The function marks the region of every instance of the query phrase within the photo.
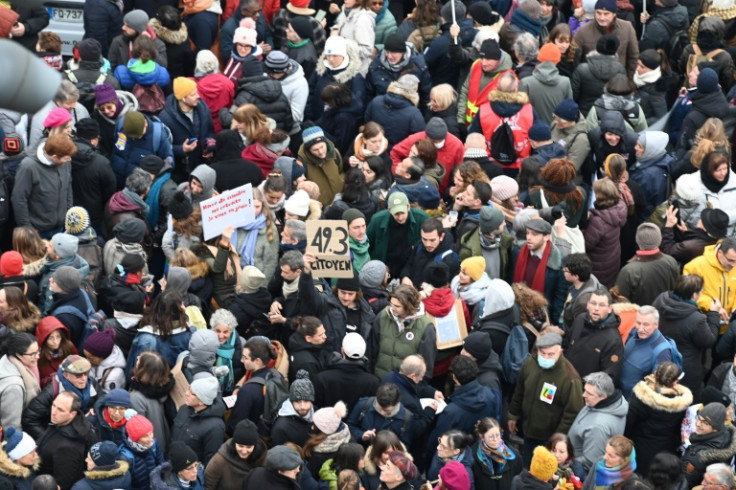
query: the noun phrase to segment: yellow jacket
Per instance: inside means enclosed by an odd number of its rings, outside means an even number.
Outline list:
[[[706,246],[702,255],[692,260],[684,266],[683,274],[695,274],[701,276],[704,280],[704,287],[701,295],[697,302],[699,307],[706,312],[710,309],[713,298],[720,300],[722,306],[730,315],[736,306],[736,268],[726,271],[716,257],[717,248],[720,246],[720,241],[718,244]]]

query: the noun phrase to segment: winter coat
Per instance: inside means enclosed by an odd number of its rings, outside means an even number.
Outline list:
[[[654,8],[653,16],[647,21],[645,30],[642,35],[639,45],[640,52],[649,49],[663,49],[667,54],[670,47],[670,39],[675,36],[678,32],[686,30],[690,24],[688,14],[688,9],[683,5],[677,5],[664,8],[658,6]]]
[[[554,109],[562,100],[573,98],[573,94],[570,79],[559,74],[557,67],[551,62],[545,62],[537,65],[534,69],[532,75],[521,80],[519,90],[525,92],[529,95],[529,101],[534,107],[540,118],[550,124],[553,120]]]
[[[138,355],[145,350],[155,350],[162,354],[168,362],[170,366],[174,366],[180,353],[188,349],[189,340],[193,329],[186,325],[174,328],[168,338],[162,337],[160,331],[154,326],[149,325],[139,328],[134,340],[127,358],[128,360],[126,374],[129,379],[132,374]]]
[[[553,484],[540,480],[525,469],[519,474],[513,478],[511,485],[511,490],[549,490]]]
[[[530,355],[524,362],[518,375],[517,382],[509,408],[509,419],[517,420],[523,415],[525,436],[534,439],[546,440],[555,432],[567,433],[576,416],[582,407],[582,382],[577,372],[570,362],[562,355],[551,369],[543,369],[538,366],[537,355]],[[545,383],[556,387],[550,403],[549,397],[544,400],[539,396]]]
[[[90,448],[98,439],[92,427],[80,412],[70,423],[64,426],[51,425],[36,439],[38,447],[38,454],[42,460],[39,469],[39,474],[52,474],[61,488],[65,490],[71,488],[74,483],[82,479],[85,466],[85,459]]]
[[[156,387],[142,384],[133,379],[129,386],[131,401],[131,405],[139,414],[144,416],[151,421],[154,427],[154,436],[157,445],[162,455],[167,453],[170,436],[170,422],[176,415],[175,408],[172,401],[169,398],[169,394],[174,387],[174,379],[171,375],[169,381],[166,385]]]
[[[693,259],[702,255],[707,246],[713,245],[719,241],[717,238],[711,236],[703,230],[699,229],[689,230],[683,233],[678,232],[675,234],[674,227],[667,226],[662,228],[662,241],[660,248],[663,252],[671,256],[676,259],[678,263],[685,264],[689,262]],[[658,213],[656,208],[653,214]]]
[[[379,380],[373,373],[369,372],[365,364],[365,359],[357,360],[342,358],[338,353],[333,353],[331,364],[321,371],[312,380],[315,390],[315,406],[321,407],[332,406],[339,400],[344,401],[349,412],[354,407],[359,398],[373,395],[379,385]]]
[[[219,120],[219,111],[224,108],[228,108],[234,103],[235,89],[234,84],[226,77],[220,73],[212,73],[196,79],[197,85],[197,91],[203,101],[209,109],[212,119],[215,134],[218,134],[223,128]]]
[[[678,382],[691,390],[695,402],[699,402],[701,385],[706,373],[704,359],[706,353],[715,343],[718,337],[720,318],[718,312],[709,311],[705,315],[692,300],[687,300],[677,297],[671,290],[660,294],[652,304],[660,313],[659,329],[662,334],[674,340],[683,358],[683,378]]]
[[[237,455],[234,446],[234,442],[232,439],[223,443],[210,461],[205,470],[204,476],[205,480],[204,486],[206,490],[225,490],[242,488],[242,482],[246,475],[255,468],[264,465],[265,459],[267,452],[265,445],[259,440],[257,442],[253,452],[249,457],[248,460],[244,460]]]
[[[226,430],[228,435],[232,435],[238,422],[247,418],[256,424],[258,424],[264,409],[264,398],[263,384],[254,382],[245,382],[238,392],[235,404],[232,409],[230,417],[228,420]],[[265,379],[269,372],[269,368],[265,367],[253,372],[249,381],[255,378]]]
[[[378,432],[382,430],[389,430],[398,436],[402,443],[409,447],[413,439],[417,435],[412,432],[412,414],[400,402],[393,406],[393,411],[387,416],[379,412],[376,408],[377,402],[373,396],[360,398],[352,409],[346,421],[350,429],[352,436],[355,441],[363,441],[362,437],[365,432],[371,430]]]
[[[270,437],[269,444],[271,447],[289,442],[296,444],[303,448],[310,436],[310,430],[312,426],[312,421],[313,411],[308,412],[307,416],[301,417],[295,410],[290,400],[285,400],[278,412],[278,416],[274,422],[270,432]],[[310,377],[310,380],[315,378]]]
[[[701,295],[697,303],[702,311],[707,311],[711,306],[713,299],[718,299],[721,303],[722,307],[730,314],[736,307],[736,297],[731,292],[730,286],[727,292],[721,285],[727,284],[736,279],[736,267],[728,271],[721,265],[716,256],[719,245],[712,245],[705,248],[704,252],[701,256],[694,259],[685,265],[683,269],[683,274],[696,274],[700,276],[704,279],[704,287]]]
[[[110,199],[104,208],[104,227],[107,239],[110,240],[115,236],[114,231],[115,227],[120,223],[130,219],[135,218],[145,221],[146,214],[142,206],[130,200],[121,190],[112,195]],[[146,235],[149,234],[147,229]]]
[[[105,420],[104,414],[106,398],[105,396],[101,396],[94,405],[94,415],[87,415],[87,419],[90,423],[99,437],[100,441],[110,441],[119,446],[122,443],[126,436],[125,425],[117,428],[112,428],[110,424]]]
[[[44,130],[43,123],[50,112],[59,106],[53,101],[50,101],[30,117],[30,128],[26,146],[27,154],[32,155],[38,147],[43,147],[43,143],[46,138],[43,133]],[[70,112],[72,117],[71,123],[74,130],[76,127],[76,123],[80,120],[89,117],[89,113],[85,107],[81,104],[77,104]]]
[[[38,34],[48,26],[50,17],[48,11],[41,5],[36,6],[12,2],[11,8],[19,15],[17,21],[25,26],[25,34],[20,37],[14,37],[13,40],[27,48],[30,52],[35,52],[35,48],[38,38]]]
[[[112,39],[107,57],[110,63],[111,67],[116,68],[120,66],[125,66],[131,58],[133,41],[126,41],[122,34]],[[164,68],[168,65],[167,52],[165,43],[157,37],[155,33],[151,27],[147,27],[147,33],[154,41],[157,50],[156,63]]]
[[[470,482],[470,490],[474,490],[474,476],[473,465],[474,461],[472,447],[467,445],[464,450],[461,451],[459,455],[451,460],[461,462],[466,469]],[[441,459],[436,451],[435,451],[430,464],[427,470],[427,479],[431,481],[436,480],[439,475],[439,471],[447,463]]]
[[[101,155],[88,141],[78,138],[75,141],[77,152],[72,158],[71,165],[71,181],[74,206],[80,206],[89,211],[90,225],[99,231],[102,227],[104,206],[116,190],[116,180],[108,159]]]
[[[630,404],[624,434],[632,440],[636,447],[647,448],[647,450],[637,453],[637,465],[644,473],[648,473],[649,466],[655,454],[664,451],[674,453],[681,442],[679,430],[684,414],[693,401],[692,393],[687,387],[679,385],[669,388],[655,385],[653,375],[649,375],[635,386],[629,400]]]
[[[374,53],[375,35],[376,13],[367,8],[355,7],[346,14],[346,9],[337,17],[335,24],[339,35],[348,40],[355,41],[358,46],[361,61],[360,74],[366,74]]]
[[[28,395],[28,389],[25,384],[18,368],[8,360],[7,354],[0,359],[0,423],[4,428],[13,427],[17,430],[22,429],[21,422],[23,412],[31,401],[27,399]]]
[[[23,159],[16,174],[15,182],[12,193],[12,202],[16,226],[31,226],[40,232],[46,232],[63,227],[67,209],[73,205],[73,197],[71,164],[55,165],[44,155],[43,146],[39,146],[35,154],[30,155]]]
[[[109,275],[115,273],[117,266],[126,254],[131,254],[139,255],[147,261],[147,255],[143,247],[140,243],[122,243],[118,237],[106,241],[103,251],[103,263],[104,273]],[[147,272],[147,265],[144,271]]]
[[[328,139],[327,144],[327,153],[325,159],[321,161],[316,157],[302,144],[298,152],[298,160],[304,165],[307,179],[317,184],[321,190],[319,200],[323,206],[327,206],[333,201],[336,194],[342,191],[344,177],[343,172],[343,158],[339,152]]]
[[[690,110],[685,117],[682,123],[679,137],[677,141],[677,148],[687,150],[693,146],[697,130],[702,126],[707,119],[713,117],[721,119],[727,116],[728,110],[728,102],[720,89],[712,93],[706,94],[696,91],[692,97],[692,102]]]
[[[5,488],[11,488],[15,490],[32,490],[32,483],[36,475],[36,471],[40,463],[40,458],[36,455],[34,463],[32,467],[23,466],[11,460],[4,450],[0,452],[0,483],[10,485]]]
[[[691,444],[685,451],[681,459],[683,472],[690,488],[701,483],[706,469],[710,464],[719,463],[729,464],[736,452],[736,427],[728,425],[721,430],[707,435],[700,436],[691,433],[690,440]]]
[[[221,109],[219,114],[220,122],[224,128],[230,128],[235,110],[244,104],[248,103],[256,105],[262,113],[275,121],[278,129],[282,129],[288,133],[292,130],[294,123],[290,104],[281,87],[280,83],[263,75],[240,78],[236,88],[236,93],[233,105],[228,109]]]
[[[614,384],[618,384],[623,358],[623,347],[618,330],[620,323],[620,318],[613,313],[601,321],[594,322],[587,312],[577,316],[568,331],[563,341],[566,357],[582,378],[591,373],[602,371],[607,373],[613,380]]]
[[[339,108],[330,108],[324,111],[320,119],[317,123],[323,130],[326,136],[335,146],[343,156],[352,148],[357,133],[358,125],[362,120],[363,114],[363,106],[361,101],[353,98],[348,106]],[[305,85],[304,90],[306,95],[307,88]]]
[[[399,372],[398,367],[392,371],[383,375],[381,379],[381,384],[390,383],[395,384],[398,388],[400,395],[401,403],[412,415],[411,428],[414,435],[426,433],[433,425],[437,413],[430,407],[422,407],[421,398],[433,398],[435,394],[435,388],[425,382],[418,383]],[[423,438],[420,437],[416,442],[422,442]]]
[[[172,30],[163,26],[158,18],[152,18],[149,22],[149,26],[156,34],[158,39],[164,43],[166,47],[167,61],[166,67],[172,79],[179,77],[192,75],[195,67],[195,54],[191,49],[188,30],[186,22],[181,22],[178,30]]]
[[[390,187],[386,196],[386,203],[393,192],[400,192],[406,195],[410,204],[419,206],[422,203],[432,203],[430,202],[440,203],[440,194],[437,188],[437,184],[433,179],[431,182],[427,175],[423,175],[416,179],[406,179],[399,177],[395,177],[393,185]],[[437,164],[434,168],[445,170],[442,165]]]
[[[614,284],[620,267],[621,248],[619,238],[621,229],[626,222],[627,214],[627,207],[623,200],[618,200],[615,205],[601,209],[597,207],[591,210],[588,219],[588,225],[584,231],[585,243],[585,250],[593,264],[593,273],[604,286],[610,287]]]
[[[445,139],[445,143],[442,148],[437,150],[437,162],[445,168],[445,173],[439,184],[439,189],[440,195],[444,195],[449,183],[450,176],[454,168],[460,164],[464,158],[464,147],[462,141],[448,132]],[[427,138],[426,131],[421,131],[411,135],[400,142],[390,151],[390,155],[392,162],[392,172],[395,172],[396,168],[401,161],[409,156],[411,148],[417,140]]]
[[[127,436],[123,443],[119,446],[118,450],[119,458],[124,459],[129,465],[132,482],[132,486],[128,487],[132,490],[148,490],[151,482],[150,477],[155,468],[164,462],[163,452],[159,447],[158,441],[154,440],[153,446],[148,450],[141,452],[130,446],[129,440]]]
[[[98,289],[98,307],[107,314],[109,318],[113,317],[114,311],[136,311],[146,305],[148,297],[142,286],[135,284],[125,284],[123,277],[116,272],[102,280]]]
[[[289,373],[288,379],[295,380],[297,372],[302,368],[308,372],[310,381],[316,379],[317,374],[329,364],[329,360],[331,356],[331,350],[327,349],[325,345],[315,345],[308,342],[303,336],[296,332],[294,332],[289,339],[288,351],[290,356]],[[337,339],[341,342],[342,339]]]
[[[184,443],[196,452],[199,462],[206,465],[225,440],[225,423],[222,418],[227,408],[219,395],[211,405],[196,413],[191,407],[185,405],[181,406],[173,423],[171,439],[172,442],[178,441]]]
[[[388,86],[392,81],[396,81],[401,76],[407,74],[414,74],[419,80],[419,102],[418,107],[426,107],[429,101],[429,94],[431,87],[431,82],[430,75],[423,57],[421,54],[413,54],[411,48],[407,47],[399,67],[394,68],[390,67],[384,51],[377,53],[370,65],[365,80],[365,92],[366,100],[371,100],[373,97],[387,93]]]
[[[503,444],[510,454],[501,468],[495,463],[488,464],[488,459],[481,456],[482,452],[479,441],[471,446],[473,458],[473,478],[476,490],[510,490],[512,487],[512,482],[515,476],[519,474],[523,469],[523,464],[522,455],[515,449],[507,443]]]
[[[64,359],[61,356],[53,357],[50,353],[46,352],[41,354],[41,358],[39,360],[38,373],[40,381],[40,386],[42,390],[56,375]],[[45,322],[37,328],[35,333],[38,344],[42,346],[53,331],[58,330],[69,339],[70,337],[70,331],[68,327],[62,324],[58,329],[54,324]],[[79,354],[77,348],[73,347],[66,355]],[[42,364],[41,360],[45,361]]]
[[[553,244],[547,264],[544,281],[544,295],[549,303],[549,318],[554,319],[559,318],[563,311],[568,287],[568,283],[565,279],[562,269],[562,252]],[[512,250],[512,260],[511,271],[512,277],[516,267],[516,262],[520,248],[514,247]]]
[[[126,384],[125,372],[126,360],[120,348],[115,344],[110,355],[102,360],[98,366],[93,366],[90,372],[90,377],[94,378],[100,385],[101,390],[106,393],[116,388],[124,388]]]
[[[387,261],[389,239],[388,235],[389,227],[389,220],[393,219],[388,210],[383,210],[375,214],[368,225],[367,234],[370,245],[370,254],[373,260]],[[410,208],[409,212],[408,223],[409,228],[408,235],[408,243],[406,244],[407,258],[410,248],[420,240],[420,227],[422,222],[429,217],[422,209]]]
[[[103,83],[107,83],[113,86],[117,90],[121,89],[119,83],[109,70],[109,65],[100,61],[90,61],[80,60],[76,69],[71,68],[62,72],[62,76],[74,83],[81,92],[84,87],[80,84],[84,82],[90,83],[94,86]],[[94,109],[94,92],[81,93],[79,103],[83,105],[90,115]]]
[[[667,76],[662,76],[652,83],[646,83],[638,88],[639,104],[645,115],[648,125],[651,125],[667,114],[670,105],[669,101],[674,88],[678,86],[679,77],[671,73]]]
[[[586,118],[587,128],[591,130],[600,124],[600,120],[605,113],[613,111],[619,112],[624,116],[626,127],[636,132],[641,132],[647,129],[647,122],[645,114],[638,103],[638,99],[634,94],[626,95],[612,95],[604,90],[604,92],[600,97],[596,99]]]
[[[228,308],[235,317],[238,322],[238,333],[243,336],[251,324],[256,320],[260,320],[263,312],[266,312],[270,307],[273,298],[265,288],[260,288],[252,293],[240,293],[236,295]]]
[[[145,156],[155,154],[168,163],[173,163],[173,155],[172,144],[168,130],[159,119],[145,116],[148,123],[146,133],[139,139],[131,139],[127,137],[116,143],[114,147],[111,159],[111,165],[116,176],[118,188],[122,189],[126,178],[135,168],[139,167],[140,160]],[[124,118],[118,118],[115,128],[116,133],[124,133],[123,126]]]
[[[217,177],[215,187],[220,193],[250,183],[254,188],[260,185],[264,178],[260,169],[254,162],[238,157],[237,158],[219,159],[212,162],[209,166],[217,173]],[[249,146],[256,146],[258,143]]]
[[[389,143],[390,148],[410,135],[424,130],[426,124],[418,108],[409,100],[405,97],[396,93],[388,93],[374,98],[368,103],[365,114],[365,121],[373,121],[379,124],[384,128]]]
[[[734,82],[733,74],[734,72],[734,62],[728,50],[722,50],[716,53],[714,51],[721,48],[721,39],[718,39],[718,45],[708,48],[704,46],[698,46],[702,53],[706,56],[710,55],[712,59],[709,66],[715,70],[718,74],[719,84],[724,93],[728,93]],[[694,53],[694,44],[689,44],[683,49],[679,65],[679,72],[683,73],[687,68],[688,61]],[[692,39],[691,42],[696,43],[698,39]],[[691,28],[698,24],[692,23]],[[703,13],[703,18],[707,15]]]
[[[198,104],[194,107],[191,119],[182,112],[175,95],[171,94],[167,97],[165,106],[159,115],[160,119],[170,129],[172,140],[172,149],[176,162],[181,165],[188,164],[188,169],[191,171],[204,162],[202,155],[206,150],[208,142],[214,139],[214,130],[211,114],[207,104]],[[197,148],[188,153],[183,150],[183,143],[191,138],[198,138]]]
[[[435,427],[427,442],[428,448],[435,447],[435,441],[446,431],[450,429],[459,429],[469,434],[473,432],[476,421],[484,417],[492,417],[498,420],[502,413],[502,407],[501,392],[480,384],[476,379],[463,385],[456,386],[451,398],[445,409],[438,415]]]
[[[423,280],[424,271],[431,262],[443,262],[448,266],[450,277],[454,277],[460,271],[460,265],[457,254],[452,251],[452,238],[448,233],[444,233],[444,237],[434,251],[430,252],[420,243],[413,248],[408,260],[401,273],[401,278],[408,277],[417,288],[422,284]]]
[[[637,384],[655,371],[656,367],[663,362],[672,361],[674,357],[663,334],[657,329],[648,337],[644,339],[639,338],[637,331],[632,328],[624,344],[624,357],[622,369],[620,386],[624,395],[628,398]],[[656,357],[654,351],[659,349]],[[665,346],[660,348],[661,344]]]
[[[591,150],[593,166],[592,171],[597,171],[599,175],[602,175],[604,163],[607,156],[613,153],[617,153],[627,160],[627,164],[629,168],[634,165],[636,158],[635,146],[638,141],[638,135],[634,132],[626,127],[623,116],[620,112],[614,111],[610,111],[603,115],[599,126],[593,129],[588,133],[588,137]],[[622,136],[620,142],[615,146],[609,145],[605,139],[605,132],[612,132]]]
[[[301,124],[304,119],[304,115],[309,93],[308,80],[302,67],[295,60],[289,60],[289,65],[284,76],[280,81],[281,87],[283,92],[290,104],[294,123],[292,128],[290,134],[295,134],[301,130]]]
[[[297,481],[289,478],[271,469],[267,469],[264,467],[258,467],[247,473],[244,478],[242,488],[259,488],[273,490],[300,490],[301,487]]]
[[[736,174],[730,169],[727,178],[727,182],[718,192],[714,192],[706,187],[702,182],[702,177],[700,186],[699,201],[701,206],[720,209],[728,214],[729,218],[729,224],[727,236],[733,236],[736,231]]]
[[[109,48],[112,41],[122,30],[123,20],[122,10],[121,6],[113,0],[85,0],[83,22],[84,20],[84,39],[91,38],[96,40],[100,43],[102,56],[107,57]]]
[[[136,84],[146,87],[157,85],[162,88],[171,84],[171,79],[167,69],[154,61],[143,62],[134,58],[129,60],[125,66],[121,65],[116,68],[114,72],[114,76],[119,82],[121,87],[125,90],[131,90]]]
[[[590,470],[605,453],[607,442],[612,436],[622,434],[626,424],[626,417],[630,405],[618,389],[613,394],[600,401],[593,407],[583,406],[575,419],[568,432],[568,436],[574,447],[577,461],[581,462],[586,471]]]
[[[375,374],[380,377],[398,367],[407,355],[416,354],[422,355],[425,361],[427,369],[425,377],[431,379],[437,353],[436,342],[436,330],[432,321],[425,315],[423,303],[415,314],[403,320],[403,329],[400,331],[388,307],[377,316],[374,326],[375,333],[378,337],[378,350],[375,365]]]
[[[578,101],[581,113],[588,114],[597,98],[602,94],[606,83],[617,74],[627,74],[623,64],[617,60],[615,56],[603,55],[596,52],[592,52],[585,57],[586,63],[579,64],[573,73],[571,84],[574,100]]]
[[[84,478],[73,485],[72,490],[113,490],[121,488],[130,488],[132,484],[132,479],[129,470],[129,464],[124,460],[120,460],[110,467],[96,467],[91,470],[84,471]]]
[[[114,146],[117,142],[118,136],[116,130],[115,132],[117,119],[123,119],[126,113],[138,109],[138,101],[130,92],[116,91],[117,96],[121,103],[122,108],[115,118],[108,118],[96,107],[90,117],[97,121],[100,127],[100,137],[98,151],[107,158],[111,158],[113,152]]]
[[[580,315],[587,312],[587,303],[593,291],[602,286],[595,275],[591,274],[590,278],[586,281],[583,284],[572,296],[573,292],[571,287],[569,296],[565,304],[563,315],[563,324],[566,331],[571,328],[574,320]]]
[[[354,43],[347,42],[348,65],[344,68],[335,69],[329,68],[324,52],[318,59],[314,70],[309,78],[309,94],[304,117],[313,121],[319,120],[324,110],[324,105],[321,101],[320,95],[325,86],[334,82],[343,84],[351,88],[353,99],[361,102],[365,108],[365,78],[360,74],[361,60],[356,47]]]
[[[617,18],[611,29],[603,29],[595,21],[587,23],[578,30],[574,37],[574,41],[580,48],[583,57],[596,49],[598,39],[607,33],[612,33],[619,39],[620,45],[617,51],[618,60],[626,69],[631,78],[636,68],[639,54],[639,47],[636,33],[630,22]]]
[[[202,243],[193,246],[192,251],[198,258],[206,263],[209,269],[209,277],[212,282],[212,298],[219,307],[226,308],[228,307],[235,295],[235,291],[238,275],[235,273],[228,275],[228,267],[231,267],[234,272],[239,265],[236,262],[237,255],[232,246],[229,249],[218,246],[215,254],[209,248]]]
[[[620,270],[616,283],[622,295],[634,303],[641,305],[650,305],[659,294],[665,291],[673,289],[676,282],[679,277],[679,264],[670,256],[660,252],[654,255],[642,255],[638,254],[633,258]]]

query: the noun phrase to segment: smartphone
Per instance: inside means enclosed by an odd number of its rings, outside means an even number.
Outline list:
[[[318,22],[320,22],[326,17],[327,13],[325,10],[318,10],[314,17]]]
[[[189,144],[191,144],[197,141],[198,139],[195,137],[188,139],[187,142]]]

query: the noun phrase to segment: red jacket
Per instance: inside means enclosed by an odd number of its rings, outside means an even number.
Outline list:
[[[197,82],[197,91],[203,101],[209,108],[212,116],[215,134],[218,134],[222,129],[218,115],[220,108],[229,108],[233,104],[235,92],[235,88],[233,82],[223,75],[219,73],[213,73],[197,79],[193,79]]]
[[[452,169],[463,161],[465,148],[462,141],[452,134],[448,132],[446,137],[444,146],[438,150],[438,163],[442,164],[446,170],[445,176],[440,184],[439,189],[440,195],[444,195],[446,187],[447,187]],[[390,156],[393,163],[392,168],[392,172],[394,172],[398,164],[403,160],[408,157],[411,147],[417,140],[427,138],[425,131],[421,131],[408,137],[394,146],[390,153]]]
[[[278,155],[267,148],[260,143],[256,142],[248,146],[242,151],[241,156],[244,160],[250,161],[258,165],[262,172],[265,180],[273,168],[275,160],[280,156]]]

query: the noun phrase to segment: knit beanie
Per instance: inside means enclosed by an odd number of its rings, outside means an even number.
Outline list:
[[[443,487],[447,490],[470,490],[471,486],[468,471],[464,465],[458,461],[452,460],[445,463],[438,473],[442,481]]]
[[[545,121],[538,119],[530,128],[528,131],[528,136],[531,141],[540,142],[551,140],[551,130],[549,125]]]
[[[125,273],[129,274],[134,273],[132,274],[138,273],[145,269],[146,263],[142,256],[138,254],[130,253],[126,253],[123,257],[119,265],[120,265]]]
[[[596,44],[596,51],[601,54],[611,56],[616,54],[620,46],[620,42],[616,35],[612,34],[605,34],[599,38]]]
[[[661,66],[661,57],[657,51],[653,49],[646,49],[640,53],[639,58],[643,65],[653,70]]]
[[[452,2],[454,2],[455,10],[455,19],[464,19],[466,16],[466,8],[464,3],[460,1],[456,0],[450,0],[442,6],[440,10],[440,14],[447,24],[453,21],[452,10]]]
[[[675,185],[675,194],[685,200],[691,201],[695,201],[699,198],[701,191],[701,182],[699,174],[697,172],[690,174],[684,174],[677,179]]]
[[[348,208],[350,209],[345,210],[342,215],[342,219],[346,221],[349,227],[354,220],[362,218],[365,219],[365,215],[357,209],[353,208]]]
[[[234,443],[245,446],[255,446],[258,441],[258,430],[255,424],[250,419],[244,419],[237,424],[232,438]]]
[[[170,444],[169,449],[169,458],[173,472],[176,473],[185,469],[198,461],[197,454],[186,444],[180,441],[175,441]]]
[[[506,175],[502,175],[493,178],[490,182],[493,197],[501,201],[504,201],[518,195],[519,191],[518,181]]]
[[[713,386],[706,386],[701,392],[701,402],[703,405],[707,405],[713,402],[716,402],[721,404],[727,408],[732,404],[730,397],[724,393]]]
[[[303,143],[308,150],[312,146],[320,142],[326,142],[327,140],[322,129],[318,126],[314,126],[304,129],[302,133]]]
[[[188,294],[188,290],[192,282],[191,274],[188,269],[181,267],[170,267],[166,276],[166,288],[174,291],[178,291],[180,294],[184,295]]]
[[[173,91],[176,99],[180,100],[186,97],[192,93],[197,90],[197,86],[196,82],[189,78],[185,77],[176,77],[173,81]]]
[[[290,58],[284,52],[277,50],[272,50],[267,56],[264,63],[264,66],[267,73],[285,73],[288,69],[290,65]]]
[[[89,117],[78,120],[75,127],[76,136],[87,141],[91,141],[100,137],[100,127],[98,121]]]
[[[470,277],[474,281],[476,281],[481,278],[481,277],[485,271],[486,264],[485,259],[481,256],[474,256],[466,259],[462,261],[460,266],[462,271]]]
[[[573,121],[578,122],[580,115],[579,106],[574,100],[570,99],[565,99],[557,105],[553,113],[565,121]]]
[[[360,291],[360,283],[358,278],[354,274],[352,277],[348,277],[340,278],[336,281],[336,288],[339,290],[354,292]]]
[[[209,50],[200,50],[196,57],[195,73],[201,75],[205,75],[219,72],[219,63],[215,54]]]
[[[264,286],[266,278],[262,271],[255,266],[249,265],[242,269],[240,280],[240,287],[243,293],[249,294],[257,291]]]
[[[422,274],[422,282],[430,285],[435,288],[442,288],[447,286],[451,280],[449,268],[443,261],[430,261],[425,267]]]
[[[79,272],[74,267],[68,266],[62,266],[55,271],[52,276],[55,283],[64,293],[69,293],[80,289],[81,285],[81,280]]]
[[[339,401],[332,407],[325,407],[318,410],[314,413],[313,420],[314,424],[323,434],[330,435],[338,431],[342,422],[342,418],[346,416],[347,408],[344,402]]]
[[[518,9],[524,13],[529,17],[535,20],[539,20],[541,16],[541,6],[537,0],[523,0],[519,5]]]
[[[289,391],[289,400],[292,402],[304,400],[314,402],[315,400],[315,390],[313,385],[309,378],[309,373],[303,369],[299,369],[296,374],[296,378],[291,383]]]
[[[105,397],[103,403],[105,407],[112,406],[118,406],[127,408],[131,408],[131,401],[129,392],[121,388],[115,388],[108,393]]]
[[[116,333],[114,328],[108,328],[102,331],[95,332],[86,339],[83,346],[84,350],[95,356],[105,359],[111,355],[115,344]]]
[[[123,132],[129,137],[133,139],[140,139],[144,134],[146,127],[146,118],[140,111],[131,111],[126,113],[123,120]]]
[[[617,12],[616,0],[597,0],[595,6],[595,10],[605,10],[613,13]]]
[[[94,444],[90,447],[89,454],[96,467],[105,467],[115,465],[118,455],[118,447],[113,441],[103,441]]]
[[[698,76],[697,81],[697,88],[699,93],[707,94],[714,93],[720,90],[719,84],[718,75],[713,69],[708,67],[701,70]]]
[[[8,456],[12,461],[16,461],[29,454],[36,449],[36,444],[33,438],[25,432],[17,430],[12,426],[7,426],[5,429],[5,445],[4,449]]]
[[[443,140],[446,138],[448,130],[447,125],[443,119],[438,117],[432,117],[428,122],[425,129],[425,132],[428,138],[434,140]]]
[[[556,44],[552,43],[545,43],[540,49],[538,53],[537,58],[539,62],[551,62],[556,65],[561,61],[561,53],[559,49]]]
[[[157,177],[163,167],[165,163],[163,159],[156,155],[150,154],[152,155],[147,155],[142,158],[139,164],[139,167],[149,173]]]
[[[0,257],[0,273],[4,277],[14,277],[22,275],[23,263],[22,255],[16,251],[12,250],[3,253]]]
[[[144,237],[147,230],[147,226],[145,222],[138,218],[131,218],[120,222],[114,226],[113,231],[114,236],[122,243],[126,244],[135,243],[140,243]]]
[[[51,129],[63,126],[71,121],[71,115],[69,111],[63,108],[58,107],[53,109],[48,113],[43,122],[43,127],[47,129]]]
[[[169,205],[169,212],[175,220],[183,220],[193,213],[193,204],[183,191],[176,191]]]
[[[384,51],[388,52],[401,53],[405,53],[406,49],[406,45],[405,41],[401,36],[396,33],[392,33],[385,38],[384,45]]]
[[[347,48],[347,44],[346,39],[340,36],[330,36],[325,43],[324,54],[325,55],[348,57]]]
[[[190,385],[190,391],[203,403],[208,406],[211,406],[214,402],[218,395],[219,389],[219,380],[213,376],[207,376],[194,380]]]
[[[96,62],[100,61],[101,55],[102,50],[101,45],[96,39],[92,38],[88,38],[79,42],[76,47],[78,51],[81,60],[84,61]]]
[[[303,16],[294,16],[288,21],[294,31],[301,40],[312,39],[313,33],[312,26],[307,17]],[[331,37],[327,39],[331,39]]]
[[[305,219],[308,215],[310,210],[310,198],[308,193],[303,190],[297,190],[284,202],[284,210],[290,214],[298,216]]]
[[[662,239],[661,231],[659,227],[652,223],[642,223],[637,229],[635,237],[635,240],[640,250],[652,250],[656,249],[660,246]]]
[[[243,44],[255,48],[257,44],[257,35],[256,26],[253,20],[249,18],[244,18],[241,22],[239,27],[235,31],[233,37],[233,50],[236,44]]]
[[[490,26],[498,22],[499,16],[493,12],[490,2],[473,2],[468,8],[467,12],[475,22],[483,26]]]
[[[537,446],[534,450],[529,472],[540,481],[547,482],[552,479],[558,467],[558,462],[555,456],[547,449],[543,446]]]
[[[370,260],[362,267],[359,277],[359,281],[362,288],[379,288],[383,282],[387,269],[386,265],[381,260]]]
[[[389,461],[398,468],[405,481],[413,481],[417,476],[418,472],[416,467],[410,458],[403,451],[393,450],[388,453]]]
[[[478,363],[482,363],[490,356],[492,349],[492,342],[490,336],[487,332],[476,331],[471,333],[463,340],[463,349],[468,353],[475,358]]]
[[[725,425],[727,409],[723,404],[716,402],[712,402],[699,409],[698,416],[703,418],[705,422],[709,424],[715,431],[722,431]]]
[[[95,95],[95,105],[98,106],[102,105],[108,102],[115,101],[117,100],[117,94],[114,87],[108,83],[103,83],[99,85],[96,85],[94,89]]]
[[[133,10],[124,16],[124,24],[129,27],[133,29],[139,33],[142,33],[147,30],[149,18],[147,14],[144,10],[136,9],[138,10]]]

